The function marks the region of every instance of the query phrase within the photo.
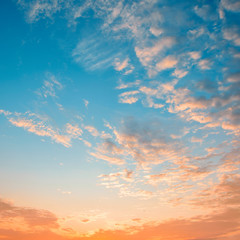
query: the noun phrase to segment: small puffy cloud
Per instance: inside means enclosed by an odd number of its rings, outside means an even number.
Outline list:
[[[135,47],[135,50],[136,54],[143,66],[147,66],[153,61],[155,57],[159,55],[160,52],[173,46],[175,42],[174,38],[170,37],[166,37],[162,38],[158,41],[151,47],[146,47],[142,48],[138,47]]]
[[[238,73],[234,73],[230,75],[227,79],[228,82],[233,83],[239,83],[240,81],[240,72],[236,72]]]
[[[119,102],[122,103],[132,104],[138,101],[138,99],[139,99],[137,95],[139,94],[139,91],[138,91],[134,90],[136,91],[131,91],[125,92],[119,95]]]
[[[134,67],[129,63],[129,59],[128,57],[123,60],[122,61],[118,58],[115,59],[114,66],[115,70],[120,71],[124,71],[122,70],[126,71],[122,74],[126,75],[131,74],[134,69]]]
[[[197,6],[194,7],[194,10],[196,14],[204,20],[207,21],[211,20],[215,20],[217,16],[217,15],[214,8],[211,7],[211,5],[202,5],[201,7]]]
[[[96,137],[100,135],[99,131],[93,126],[88,125],[88,126],[83,127],[93,136]]]
[[[70,191],[65,191],[60,188],[58,188],[57,191],[64,195],[70,195],[73,193]]]
[[[177,57],[172,56],[168,56],[166,57],[162,60],[156,64],[156,68],[158,71],[162,71],[167,69],[175,67],[178,62],[179,61],[175,58]]]
[[[231,28],[227,28],[223,30],[223,37],[227,40],[231,41],[235,44],[233,45],[240,46],[240,38],[239,29],[237,27],[233,27]]]
[[[240,58],[240,53],[237,53],[233,55],[235,59],[236,57],[237,59]]]
[[[154,27],[152,27],[151,26],[150,31],[153,35],[157,37],[161,35],[163,33],[163,29]]]
[[[129,82],[123,83],[125,82],[120,81],[118,87],[117,85],[116,89],[124,89],[129,88],[140,85],[141,81],[139,80],[137,80],[133,82]]]
[[[221,0],[221,4],[226,10],[234,12],[240,12],[240,4],[239,0]]]
[[[201,27],[191,30],[188,31],[188,34],[191,39],[195,39],[200,37],[205,33],[205,29],[202,27]]]
[[[73,125],[69,123],[67,123],[66,126],[66,133],[72,137],[75,138],[79,138],[82,134],[83,132],[81,128],[80,129],[78,125]]]
[[[203,59],[199,61],[198,64],[199,68],[203,70],[209,70],[211,65],[213,64],[207,59]]]
[[[195,60],[197,60],[201,58],[201,52],[197,51],[193,51],[188,53],[191,58]]]
[[[117,58],[115,61],[115,68],[117,71],[121,71],[127,67],[129,63],[129,58],[124,59],[126,60],[121,61]]]
[[[84,104],[86,108],[88,108],[89,102],[88,100],[84,99],[83,100]]]
[[[185,77],[188,73],[188,71],[186,71],[179,69],[175,69],[172,75],[178,78],[182,78]]]

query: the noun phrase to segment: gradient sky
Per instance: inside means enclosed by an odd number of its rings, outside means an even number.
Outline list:
[[[137,0],[0,0],[0,21],[1,27],[0,54],[0,239],[9,240],[170,240],[240,240],[240,75],[240,1],[236,0]]]

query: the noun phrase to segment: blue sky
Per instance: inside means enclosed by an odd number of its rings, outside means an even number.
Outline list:
[[[143,0],[137,1],[87,0],[83,1],[71,0],[25,0],[11,1],[3,0],[0,4],[0,22],[1,26],[0,93],[0,176],[1,202],[10,206],[21,206],[25,209],[45,209],[55,215],[59,225],[37,225],[36,229],[47,230],[61,237],[68,235],[83,240],[83,234],[89,234],[89,239],[97,237],[101,228],[106,232],[106,240],[109,231],[121,230],[128,235],[128,227],[139,233],[147,226],[162,226],[162,221],[180,217],[191,221],[194,216],[200,223],[204,217],[196,218],[201,214],[212,219],[216,217],[214,210],[225,213],[230,209],[238,209],[239,189],[238,185],[239,177],[240,91],[240,33],[239,22],[240,2],[236,0],[206,1]],[[211,233],[211,228],[201,235],[187,235],[177,232],[179,239],[213,239],[237,239],[239,232],[235,228],[223,230],[216,222],[218,231]],[[32,225],[26,219],[23,210],[21,223],[17,222],[19,234],[27,234]],[[7,229],[13,231],[12,220],[6,218],[7,226],[0,224],[0,230]],[[146,227],[145,239],[152,239]],[[166,236],[159,229],[154,236]],[[66,233],[65,228],[71,229],[71,233]]]

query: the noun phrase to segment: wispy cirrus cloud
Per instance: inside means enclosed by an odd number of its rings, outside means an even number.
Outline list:
[[[107,44],[104,40],[98,41],[97,39],[97,35],[95,35],[90,38],[79,41],[78,45],[75,48],[72,53],[72,56],[76,62],[82,65],[89,70],[94,70],[105,69],[113,66],[113,64],[115,60],[118,56],[119,54],[113,46],[113,48],[109,48]],[[104,51],[102,50],[105,49]]]
[[[54,127],[44,118],[36,114],[28,112],[24,113],[17,113],[7,112],[3,110],[0,112],[7,116],[7,118],[9,122],[13,125],[17,127],[23,128],[25,130],[41,137],[48,137],[53,141],[57,143],[61,144],[66,147],[71,147],[71,141],[72,139],[76,139],[83,140],[79,137],[82,135],[82,129],[80,128],[76,125],[72,125],[69,123],[66,124],[66,128],[62,130],[58,128]]]
[[[43,86],[35,92],[39,95],[45,98],[50,97],[57,97],[56,92],[63,89],[63,85],[58,81],[54,75],[50,73],[47,73],[45,78],[46,78],[43,83]]]

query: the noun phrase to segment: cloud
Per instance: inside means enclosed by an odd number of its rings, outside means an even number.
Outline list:
[[[130,227],[125,230],[119,230],[102,232],[96,233],[96,237],[104,238],[109,239],[117,238],[123,240],[127,239],[130,240],[136,239],[140,240],[151,239],[162,239],[166,240],[179,239],[179,240],[186,239],[226,239],[226,236],[234,236],[238,237],[239,235],[238,229],[239,225],[239,209],[228,209],[219,213],[215,213],[203,216],[199,216],[195,218],[185,219],[174,219],[167,221],[163,223],[156,223],[148,224],[138,227]]]
[[[240,82],[240,72],[236,72],[238,73],[234,73],[230,75],[229,76],[227,79],[228,82],[232,83],[236,83]]]
[[[69,123],[66,124],[65,129],[60,130],[59,128],[54,127],[48,122],[46,118],[42,118],[42,117],[36,114],[28,112],[24,113],[15,113],[7,112],[2,110],[2,112],[1,113],[5,115],[10,123],[15,126],[18,127],[25,129],[27,131],[42,137],[48,137],[55,142],[61,144],[66,147],[71,147],[71,143],[72,139],[77,139],[82,141],[86,141],[81,138],[81,136],[83,132],[81,128],[80,129],[78,125],[73,125]]]
[[[221,4],[226,10],[234,12],[240,12],[240,2],[237,0],[221,0]]]
[[[40,18],[51,18],[53,14],[54,14],[61,10],[64,6],[63,1],[59,0],[35,0],[30,3],[31,4],[28,3],[24,0],[19,0],[18,3],[21,6],[26,9],[27,9],[26,15],[27,21],[31,23],[40,20]]]
[[[83,127],[93,136],[96,137],[100,135],[100,134],[97,129],[93,126],[88,125],[88,126]]]
[[[188,53],[191,58],[195,60],[202,58],[201,57],[201,53],[198,51],[193,51]]]
[[[65,146],[65,147],[69,147],[71,146],[70,141],[71,139],[67,136],[61,135],[50,126],[47,126],[44,122],[40,121],[37,121],[37,122],[31,119],[29,119],[25,117],[20,117],[18,116],[17,118],[13,117],[14,118],[9,118],[9,122],[15,126],[24,128],[26,130],[39,136],[45,136],[49,137],[53,140]]]
[[[188,73],[188,71],[186,71],[179,69],[175,69],[173,73],[171,74],[174,76],[178,78],[182,78],[186,76]]]
[[[150,31],[154,36],[158,37],[159,36],[164,32],[163,29],[154,27],[152,27],[151,26]]]
[[[138,96],[137,96],[139,93],[139,91],[130,91],[122,93],[119,96],[119,102],[121,103],[125,103],[132,104],[138,101]]]
[[[14,239],[27,240],[35,239],[37,240],[44,239],[48,240],[52,239],[59,240],[65,240],[69,239],[69,234],[73,240],[88,240],[101,239],[108,240],[112,239],[127,240],[132,240],[136,239],[140,240],[153,239],[176,240],[177,239],[181,240],[186,239],[205,239],[234,240],[238,239],[240,235],[239,230],[240,219],[239,216],[240,215],[239,208],[226,208],[225,210],[197,216],[190,218],[171,219],[163,222],[155,221],[147,222],[143,224],[126,224],[120,229],[101,229],[97,231],[89,236],[71,236],[73,230],[69,229],[63,229],[62,233],[56,233],[48,227],[45,231],[41,230],[24,231],[18,230],[14,230],[9,227],[5,229],[0,228],[0,232],[1,236],[5,236],[5,239],[14,240]],[[87,218],[82,218],[82,224],[86,224],[89,219]],[[39,217],[34,217],[36,213],[31,212],[30,216],[34,219]],[[42,212],[37,210],[37,215]]]
[[[231,41],[235,44],[233,45],[240,46],[240,38],[239,29],[237,27],[233,27],[231,28],[227,28],[223,30],[223,37],[227,40]]]
[[[127,58],[121,62],[118,60],[120,59],[116,59],[115,64],[115,68],[117,71],[121,71],[127,67],[129,63],[129,58]]]
[[[102,174],[98,176],[100,179],[100,185],[104,186],[107,188],[120,188],[120,192],[125,191],[123,190],[127,187],[128,183],[133,181],[133,171],[125,169],[123,171],[107,174]]]
[[[239,151],[235,150],[226,154],[214,152],[205,153],[206,146],[215,146],[224,138],[229,139],[223,151],[233,144],[230,139],[238,137],[240,133],[239,84],[239,75],[236,62],[232,63],[233,52],[232,47],[239,46],[239,28],[218,19],[213,23],[211,19],[215,19],[216,11],[211,15],[213,8],[218,9],[216,4],[197,6],[194,10],[205,22],[196,17],[190,19],[188,14],[194,7],[191,3],[177,3],[173,6],[163,1],[160,5],[159,1],[135,1],[128,3],[121,1],[88,1],[72,1],[67,10],[69,18],[73,18],[74,23],[80,22],[80,17],[94,16],[97,27],[93,26],[94,35],[87,37],[83,34],[72,52],[73,59],[88,70],[99,70],[113,67],[122,74],[122,80],[117,88],[127,90],[119,94],[119,102],[131,104],[141,102],[145,107],[156,108],[163,121],[168,122],[166,129],[159,120],[141,121],[126,118],[118,128],[108,124],[111,135],[88,125],[80,127],[73,122],[65,124],[61,130],[42,118],[36,118],[29,114],[12,113],[5,111],[0,111],[13,125],[42,137],[46,137],[69,148],[73,139],[82,140],[87,146],[92,144],[81,138],[87,130],[94,138],[96,146],[89,150],[91,157],[109,163],[112,173],[101,175],[102,185],[109,188],[118,188],[121,196],[138,197],[145,200],[150,198],[167,203],[201,205],[206,209],[217,206],[219,211],[225,206],[235,208],[239,200],[238,177]],[[129,227],[129,232],[100,230],[94,237],[104,240],[104,233],[111,239],[117,239],[119,235],[124,239],[147,239],[146,237],[161,239],[226,239],[239,228],[239,221],[229,209],[222,213],[188,219],[175,220],[163,223],[150,223],[139,228]],[[59,1],[41,0],[30,3],[32,22],[36,21],[42,17],[51,17],[62,8]],[[43,97],[56,97],[62,85],[54,76],[46,80],[40,91]],[[219,10],[237,12],[238,1],[222,0]],[[135,81],[134,76],[124,76],[132,71],[133,67],[130,63],[135,63],[136,77],[142,79]],[[155,78],[149,82],[138,63],[147,69],[148,74]],[[189,128],[189,135],[182,134],[181,123]],[[211,134],[210,130],[222,134],[215,138],[205,137]],[[90,218],[85,216],[81,221],[87,224]],[[157,73],[171,68],[171,73],[167,71],[156,76]],[[192,148],[198,146],[196,156]],[[230,214],[235,221],[227,220]],[[61,12],[62,18],[66,13]],[[171,119],[177,120],[172,124]],[[154,110],[148,112],[153,115]],[[85,101],[85,107],[89,102]]]
[[[115,141],[106,140],[98,146],[94,155],[95,156],[104,160],[113,162],[113,160],[119,163],[124,163],[126,159],[130,159],[141,165],[158,164],[169,161],[177,162],[184,158],[183,154],[183,150],[178,142],[167,138],[160,129],[159,122],[155,122],[143,123],[131,119],[124,121],[122,127],[121,131],[114,129],[113,132]]]
[[[204,207],[205,208],[211,208],[216,207],[214,208],[231,207],[239,207],[240,194],[240,190],[238,182],[239,182],[239,174],[232,174],[228,172],[226,171],[227,175],[226,173],[222,174],[220,178],[220,182],[217,184],[202,190],[202,191],[198,193],[192,201],[192,204]],[[235,168],[235,171],[239,170],[239,168]],[[233,170],[229,168],[230,172]],[[223,167],[219,169],[224,169]],[[227,170],[228,168],[224,168]]]
[[[197,87],[204,91],[211,93],[215,92],[217,89],[217,83],[214,81],[208,79],[205,79],[198,81],[196,84]]]
[[[126,71],[122,74],[127,75],[133,72],[134,68],[132,64],[129,63],[130,59],[128,57],[123,60],[122,61],[118,58],[115,59],[114,66],[115,70],[120,71],[124,71],[122,70]]]
[[[205,124],[205,128],[210,127],[215,128],[219,126],[226,130],[231,131],[236,135],[238,135],[240,131],[239,120],[239,110],[238,103],[240,102],[239,93],[239,72],[229,74],[227,73],[223,81],[218,83],[215,81],[204,79],[193,83],[190,88],[178,85],[179,80],[175,79],[171,81],[164,83],[154,81],[149,83],[145,83],[135,87],[135,89],[130,92],[138,93],[137,99],[142,101],[143,105],[152,108],[162,108],[173,114],[176,114],[180,117],[188,122],[195,121],[201,124]],[[198,92],[198,96],[194,94]]]
[[[159,71],[163,71],[163,70],[175,67],[178,62],[176,58],[173,56],[168,56],[166,57],[162,60],[156,64],[156,69]]]
[[[57,191],[64,195],[71,195],[73,193],[70,191],[63,191],[63,190],[59,188],[58,190],[57,188]]]
[[[85,107],[88,108],[89,102],[88,100],[84,99],[83,99]]]
[[[54,75],[50,73],[47,73],[46,76],[46,81],[45,79],[43,85],[38,91],[37,89],[37,94],[45,98],[49,97],[56,97],[56,91],[59,90],[63,89],[63,88],[62,84],[58,81]]]
[[[199,68],[203,70],[209,70],[211,65],[213,64],[207,59],[203,59],[199,61],[198,64]]]
[[[97,150],[96,148],[97,152],[91,152],[90,154],[94,157],[98,159],[100,159],[106,161],[111,164],[118,165],[122,165],[126,162],[121,158],[116,156],[117,157],[113,156],[109,156],[101,153],[102,151],[102,149],[97,148]]]
[[[129,88],[140,85],[141,81],[139,80],[137,80],[133,82],[129,82],[125,83],[120,80],[119,85],[115,88],[118,89],[124,89]]]
[[[117,50],[116,52],[116,48],[112,43],[112,47],[107,47],[109,44],[103,39],[100,40],[102,41],[96,40],[99,39],[97,35],[95,36],[96,35],[89,37],[81,40],[72,52],[72,56],[76,62],[82,65],[88,70],[94,71],[96,70],[105,69],[111,67],[118,56],[119,54]]]
[[[151,47],[147,47],[143,48],[135,47],[136,56],[138,57],[143,66],[148,66],[159,54],[162,51],[173,46],[175,42],[174,38],[170,37],[164,37],[158,41]]]
[[[206,4],[199,7],[200,6],[195,6],[194,9],[195,13],[204,20],[207,21],[216,20],[217,18],[217,14],[215,10],[211,5],[206,5]]]
[[[66,133],[73,138],[79,138],[83,133],[82,129],[78,127],[80,126],[76,125],[72,125],[69,123],[67,123],[66,126]]]
[[[33,229],[35,229],[39,228],[43,230],[46,229],[55,229],[59,227],[59,225],[57,221],[58,219],[54,214],[49,211],[45,210],[40,210],[31,208],[21,207],[17,207],[13,205],[13,204],[3,200],[4,199],[0,199],[0,214],[1,218],[0,223],[0,228],[13,229],[11,230],[18,229],[23,229],[23,231],[27,228],[29,232]]]

